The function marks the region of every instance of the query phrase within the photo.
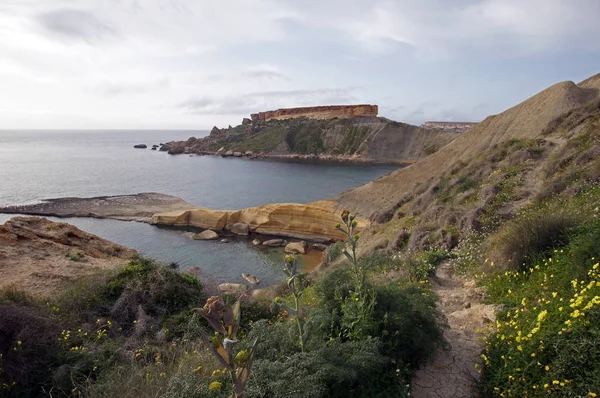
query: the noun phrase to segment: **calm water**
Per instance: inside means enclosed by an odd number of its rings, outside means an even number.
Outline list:
[[[237,209],[269,203],[288,202],[304,203],[331,197],[351,187],[366,183],[395,169],[399,166],[285,163],[207,156],[169,155],[164,152],[134,149],[133,144],[144,143],[149,145],[207,135],[205,131],[97,131],[0,131],[0,205],[32,203],[48,198],[75,196],[81,197],[156,192],[179,196],[193,205],[221,209]],[[278,278],[278,274],[264,263],[265,257],[261,252],[249,247],[245,241],[226,243],[193,241],[180,232],[139,223],[78,218],[64,220],[99,236],[133,248],[145,255],[165,261],[177,261],[183,268],[198,266],[217,278],[241,282],[240,272],[249,272],[263,278],[267,283]],[[0,223],[11,217],[0,215]]]

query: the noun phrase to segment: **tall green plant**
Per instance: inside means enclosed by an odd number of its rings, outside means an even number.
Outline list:
[[[342,252],[350,262],[353,286],[353,289],[347,297],[342,298],[342,326],[345,330],[348,337],[352,339],[362,338],[367,336],[371,333],[374,324],[373,319],[373,315],[376,301],[374,292],[367,280],[368,276],[366,262],[359,261],[357,252],[358,248],[359,235],[356,231],[358,223],[356,219],[356,215],[351,215],[348,210],[344,210],[341,215],[342,223],[336,225],[336,229],[344,233],[347,237],[346,242],[346,246]]]
[[[293,307],[282,303],[279,297],[275,299],[276,304],[282,307],[295,317],[298,329],[299,337],[299,345],[303,353],[308,335],[308,331],[305,326],[305,319],[302,312],[300,300],[307,286],[306,274],[298,272],[296,256],[292,255],[286,255],[284,259],[284,270],[287,276],[287,282],[288,288],[294,300]]]
[[[203,340],[216,358],[228,371],[232,381],[234,396],[238,398],[242,397],[243,391],[249,376],[252,364],[254,359],[255,348],[259,339],[255,339],[248,351],[245,350],[239,351],[234,357],[232,347],[238,342],[236,335],[239,328],[241,313],[241,297],[237,300],[233,306],[225,303],[221,297],[215,296],[211,296],[207,301],[204,307],[199,310],[200,314],[207,320],[216,333],[212,338],[205,330],[201,329],[200,332]],[[212,388],[216,390],[220,390],[220,386],[214,385]]]

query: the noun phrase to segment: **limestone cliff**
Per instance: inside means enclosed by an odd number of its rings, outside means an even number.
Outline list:
[[[339,221],[339,214],[335,209],[335,202],[322,201],[307,204],[270,204],[236,211],[214,210],[203,208],[193,208],[183,211],[177,211],[155,214],[152,219],[152,223],[158,225],[189,226],[218,231],[231,228],[234,224],[240,223],[247,224],[251,232],[267,235],[283,236],[320,241],[332,241],[344,239],[344,235],[334,227]],[[358,229],[363,228],[366,224],[366,220],[360,219]]]
[[[256,113],[251,115],[252,122],[275,120],[283,120],[304,117],[315,119],[351,118],[361,116],[377,116],[378,112],[378,105],[370,105],[362,104],[360,105],[339,105],[325,106],[305,107],[287,108],[270,111]]]

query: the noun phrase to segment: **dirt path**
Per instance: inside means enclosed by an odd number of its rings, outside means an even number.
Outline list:
[[[432,361],[419,369],[413,379],[412,396],[418,398],[443,398],[476,397],[476,385],[478,374],[475,364],[481,365],[480,355],[483,348],[483,342],[477,330],[484,330],[486,325],[495,321],[494,310],[495,306],[482,304],[484,294],[481,288],[476,287],[474,282],[455,275],[452,266],[447,262],[438,267],[432,282],[434,290],[439,297],[439,309],[447,319],[449,328],[444,334],[449,346],[447,350],[440,350]]]

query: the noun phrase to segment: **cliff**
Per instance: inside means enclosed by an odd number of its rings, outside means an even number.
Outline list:
[[[305,117],[313,119],[318,119],[351,118],[361,116],[377,116],[378,112],[378,105],[363,105],[341,105],[325,106],[305,107],[287,108],[270,111],[256,113],[251,115],[252,122],[256,122],[274,120],[282,120]]]
[[[251,156],[278,157],[293,157],[297,155],[319,156],[328,159],[379,162],[413,162],[436,151],[457,137],[458,133],[425,129],[415,126],[378,117],[359,116],[347,119],[320,119],[304,117],[285,120],[271,119],[250,125],[244,124],[232,128],[222,129],[214,128],[208,137],[198,139],[193,137],[185,141],[171,143],[171,153],[219,154],[223,156],[232,155],[237,151],[239,156],[251,151]]]

